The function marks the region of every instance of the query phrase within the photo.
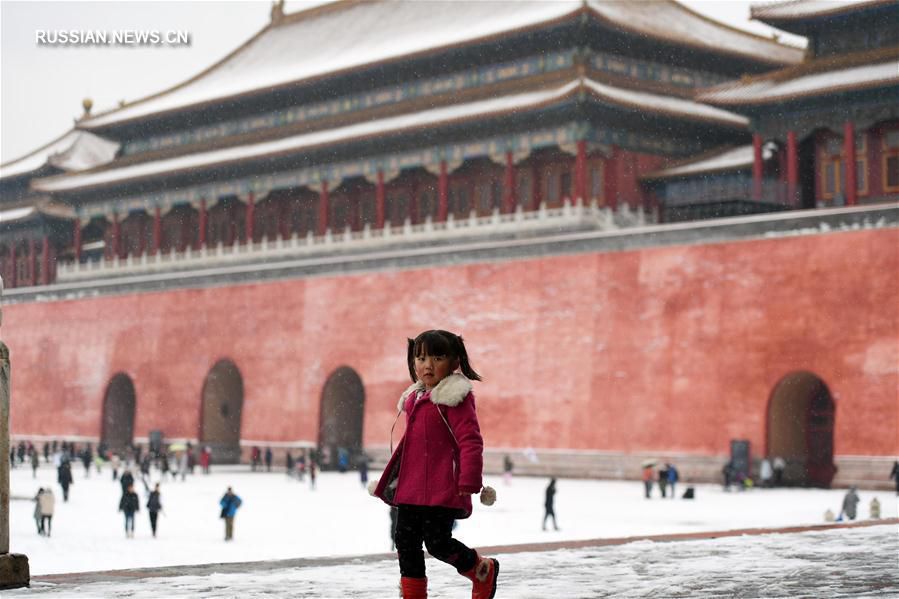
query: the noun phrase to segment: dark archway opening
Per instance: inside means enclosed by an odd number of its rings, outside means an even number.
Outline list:
[[[108,385],[104,400],[101,433],[101,443],[112,452],[120,452],[131,446],[133,441],[136,404],[136,394],[132,380],[128,375],[120,373],[113,376]]]
[[[788,464],[783,476],[786,484],[822,487],[829,488],[836,470],[833,460],[833,438],[835,406],[827,385],[817,376],[808,372],[796,372],[786,376],[776,385],[769,401],[767,423],[767,456],[782,456]]]
[[[327,380],[323,388],[320,412],[319,441],[320,464],[323,469],[336,469],[349,468],[355,465],[363,449],[362,441],[364,412],[364,388],[361,378],[353,369],[345,366],[335,370]]]
[[[202,408],[199,437],[201,444],[211,449],[214,463],[234,464],[240,462],[240,433],[242,409],[244,393],[242,377],[234,363],[226,359],[217,362],[210,370],[204,382],[202,394]]]

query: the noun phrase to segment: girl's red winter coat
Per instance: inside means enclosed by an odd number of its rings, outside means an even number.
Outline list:
[[[446,507],[458,510],[460,518],[467,518],[472,512],[471,496],[459,492],[478,493],[482,488],[483,445],[476,414],[474,395],[471,391],[471,383],[462,375],[453,373],[428,392],[420,383],[409,387],[399,401],[398,408],[406,413],[406,432],[390,459],[373,494],[391,505],[409,504]],[[396,491],[392,498],[387,490],[391,478],[389,474],[397,469],[398,474]]]

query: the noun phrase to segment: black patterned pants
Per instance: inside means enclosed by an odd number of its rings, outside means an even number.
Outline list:
[[[455,519],[455,510],[443,507],[427,506],[399,505],[398,510],[396,534],[395,540],[402,577],[425,578],[425,565],[422,544],[426,547],[430,555],[437,559],[453,566],[461,573],[470,570],[475,564],[477,557],[476,552],[452,537],[452,530]]]

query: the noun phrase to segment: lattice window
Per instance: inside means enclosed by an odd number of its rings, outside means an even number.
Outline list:
[[[419,212],[418,216],[420,221],[424,222],[429,215],[432,221],[436,219],[437,212],[438,196],[436,191],[431,185],[419,191]]]
[[[468,184],[464,181],[454,182],[450,185],[449,196],[450,211],[456,219],[463,218],[467,218],[471,209],[470,194]]]
[[[410,212],[410,199],[408,190],[393,190],[387,198],[387,206],[388,220],[391,226],[402,226]]]
[[[838,136],[829,136],[822,146],[820,153],[821,194],[824,199],[831,199],[844,193],[845,182],[844,153],[842,138]],[[866,134],[863,132],[856,135],[856,191],[860,194],[868,193],[867,158]]]

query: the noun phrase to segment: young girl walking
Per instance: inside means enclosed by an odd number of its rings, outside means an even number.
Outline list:
[[[452,537],[453,521],[469,517],[472,512],[471,494],[481,493],[481,502],[489,506],[495,499],[495,491],[489,487],[482,487],[483,445],[477,418],[471,380],[482,380],[471,366],[461,337],[444,330],[429,330],[408,341],[407,363],[413,384],[402,395],[398,404],[398,416],[406,412],[406,431],[373,491],[374,495],[398,509],[395,542],[400,566],[402,598],[407,599],[426,599],[428,590],[422,543],[432,556],[451,565],[472,582],[472,599],[491,599],[495,596],[499,565],[496,559],[483,556]]]

